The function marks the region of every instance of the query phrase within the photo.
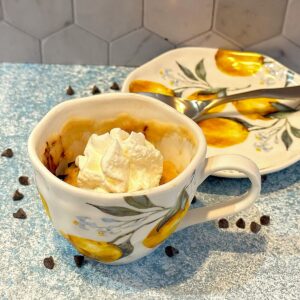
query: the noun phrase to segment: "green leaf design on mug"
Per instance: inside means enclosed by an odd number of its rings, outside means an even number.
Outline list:
[[[150,200],[146,195],[143,195],[139,196],[125,196],[124,199],[128,205],[132,206],[139,209],[144,209],[156,207]]]
[[[107,214],[115,216],[132,216],[141,214],[144,212],[141,212],[124,207],[114,206],[101,206],[88,203],[87,204],[92,206]]]

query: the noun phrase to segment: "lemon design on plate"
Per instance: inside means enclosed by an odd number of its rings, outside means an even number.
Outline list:
[[[160,83],[151,81],[141,80],[135,80],[131,82],[129,86],[129,92],[135,93],[142,92],[149,92],[173,96],[175,95],[172,89],[169,88]]]
[[[64,237],[68,239],[75,248],[81,253],[86,256],[97,260],[101,262],[107,262],[105,263],[113,262],[121,258],[123,254],[121,249],[117,246],[112,243],[100,241],[97,241],[76,236],[72,235],[68,235],[64,234]]]
[[[277,103],[277,99],[263,98],[258,98],[254,99],[249,99],[241,101],[237,101],[232,103],[235,107],[239,113],[245,116],[250,119],[257,120],[257,119],[264,120],[270,120],[270,118],[265,116],[267,115],[278,111],[278,110],[274,105],[273,107],[272,103]]]
[[[49,210],[48,204],[47,203],[43,195],[39,192],[39,195],[44,208],[46,213],[50,220],[52,220]]]
[[[248,136],[249,133],[247,128],[241,123],[230,119],[222,118],[213,118],[207,119],[202,121],[198,123],[202,130],[205,136],[208,145],[221,148],[227,147],[244,142]]]
[[[215,55],[215,61],[218,68],[220,70],[224,73],[231,76],[250,76],[256,74],[260,70],[264,63],[264,57],[258,53],[234,51],[219,49]]]
[[[153,248],[160,244],[172,234],[176,229],[178,225],[187,212],[189,208],[189,204],[188,197],[189,197],[186,191],[186,188],[184,188],[179,197],[177,203],[177,207],[170,210],[162,220],[154,227],[143,241],[144,246],[148,248]]]

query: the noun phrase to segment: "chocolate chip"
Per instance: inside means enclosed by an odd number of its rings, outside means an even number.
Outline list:
[[[58,178],[62,180],[66,180],[64,179],[69,175],[63,174],[59,175],[57,175]]]
[[[29,182],[29,178],[26,176],[20,176],[19,178],[19,182],[21,185],[25,185],[26,186],[30,184]]]
[[[220,228],[221,228],[225,229],[229,227],[229,223],[226,219],[222,218],[224,219],[220,219],[218,222],[219,229]]]
[[[13,153],[12,149],[8,148],[9,149],[4,150],[1,155],[1,156],[9,158],[13,157]]]
[[[179,252],[180,251],[175,248],[171,246],[167,246],[165,249],[165,252],[168,257],[173,257],[173,256],[178,254]]]
[[[260,224],[263,225],[269,225],[270,221],[270,216],[266,215],[262,215],[264,216],[261,216],[260,220]]]
[[[191,204],[192,204],[196,203],[197,199],[198,198],[194,197],[193,198],[191,202]]]
[[[92,94],[94,95],[102,93],[101,92],[99,88],[95,85],[94,85],[92,89]]]
[[[68,167],[70,167],[75,164],[74,160],[73,162],[69,162],[68,165]]]
[[[75,92],[74,91],[72,87],[70,86],[69,85],[66,91],[67,95],[71,95],[69,96],[74,95]]]
[[[239,228],[245,229],[246,223],[245,225],[245,221],[241,218],[239,218],[236,223],[236,226]]]
[[[115,90],[120,90],[120,87],[117,82],[113,82],[112,87],[111,85],[110,89]]]
[[[25,219],[27,218],[27,214],[25,212],[21,207],[16,213],[13,213],[13,217],[19,219]]]
[[[19,192],[18,188],[14,193],[13,197],[12,197],[14,201],[18,201],[23,199],[24,197],[24,195],[20,192]]]
[[[255,222],[251,222],[250,226],[250,230],[254,233],[258,233],[260,231],[261,227],[261,225]]]
[[[54,261],[53,257],[51,255],[50,257],[46,257],[43,262],[45,267],[48,269],[53,269],[55,264]]]
[[[264,182],[267,180],[267,175],[262,175],[261,177],[261,181]]]
[[[74,255],[74,260],[77,267],[79,268],[83,265],[84,261],[84,256],[80,255]]]

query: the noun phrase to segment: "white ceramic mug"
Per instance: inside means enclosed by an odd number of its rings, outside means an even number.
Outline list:
[[[248,207],[259,197],[261,183],[259,171],[255,164],[247,158],[236,155],[224,155],[206,158],[206,141],[199,126],[190,119],[167,105],[151,98],[135,94],[118,93],[93,96],[88,98],[66,101],[53,108],[36,126],[29,137],[28,146],[29,155],[35,172],[36,184],[46,211],[56,229],[82,254],[96,260],[110,264],[122,264],[134,261],[150,253],[168,237],[173,232],[195,224],[235,214]],[[165,159],[174,159],[175,152],[177,162],[184,161],[189,154],[189,161],[182,172],[173,180],[157,187],[146,190],[130,193],[101,193],[72,186],[55,177],[43,164],[40,159],[41,152],[49,136],[55,132],[59,132],[66,121],[75,116],[92,119],[106,119],[113,118],[125,112],[136,118],[154,120],[181,125],[188,129],[196,142],[193,154],[189,153],[184,143],[180,143],[168,151],[162,151]],[[197,187],[210,175],[221,170],[235,170],[243,173],[251,180],[251,186],[246,194],[236,197],[228,201],[211,206],[189,209],[190,204],[195,194]]]

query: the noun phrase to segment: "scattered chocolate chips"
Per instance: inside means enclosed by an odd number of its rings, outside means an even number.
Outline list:
[[[16,213],[13,213],[13,217],[19,219],[25,219],[27,218],[27,214],[25,212],[21,207]]]
[[[12,149],[8,148],[9,149],[4,150],[1,155],[1,156],[9,158],[13,157],[13,153]]]
[[[19,182],[21,185],[25,185],[26,186],[30,184],[29,182],[29,178],[26,176],[20,176],[19,178]]]
[[[14,193],[12,198],[13,198],[14,201],[18,201],[23,199],[24,197],[24,195],[20,192],[19,192],[18,188]]]
[[[102,93],[101,92],[99,88],[95,85],[94,85],[92,89],[92,94],[94,95]]]
[[[69,96],[74,95],[75,92],[74,91],[72,87],[70,86],[69,85],[66,91],[67,95],[71,95]]]
[[[267,180],[267,175],[262,175],[261,177],[261,181],[264,182]]]
[[[75,164],[74,160],[73,162],[69,162],[68,165],[68,167],[70,167],[74,164]]]
[[[227,220],[223,218],[224,219],[220,219],[218,222],[219,229],[220,228],[221,228],[225,229],[229,227],[229,223],[228,220]]]
[[[80,255],[74,255],[74,260],[77,267],[79,268],[83,265],[84,261],[84,256]]]
[[[260,231],[261,227],[261,225],[255,222],[251,222],[250,226],[250,230],[254,233],[258,233]]]
[[[260,224],[263,225],[269,225],[270,221],[270,216],[266,215],[262,215],[264,216],[261,216],[260,220]]]
[[[194,197],[193,198],[191,202],[191,204],[192,204],[196,203],[197,199],[198,198]]]
[[[165,252],[168,257],[173,257],[173,256],[178,254],[179,252],[179,250],[171,246],[167,246],[165,249]]]
[[[52,256],[48,257],[46,257],[43,262],[45,267],[48,269],[53,269],[55,264]]]
[[[66,180],[64,179],[69,175],[63,174],[59,175],[57,175],[58,178],[62,180]]]
[[[236,223],[236,225],[238,228],[245,229],[246,225],[244,220],[241,218],[239,218]]]
[[[117,82],[113,82],[112,87],[111,85],[110,89],[115,90],[120,90],[120,87]]]

